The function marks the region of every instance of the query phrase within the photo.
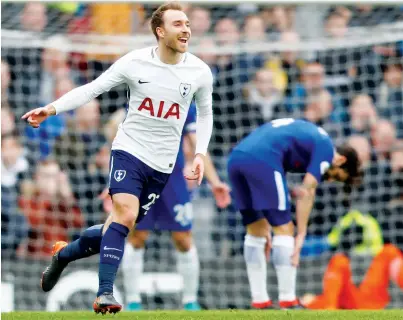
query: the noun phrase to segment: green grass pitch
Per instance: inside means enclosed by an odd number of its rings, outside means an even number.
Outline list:
[[[301,320],[326,320],[330,319],[339,320],[403,320],[403,310],[364,311],[280,311],[264,311],[218,310],[216,311],[206,311],[194,312],[174,311],[124,312],[114,315],[106,315],[96,314],[92,312],[57,312],[53,313],[47,312],[21,312],[3,313],[1,318],[4,320],[89,320],[93,319],[138,320],[148,319],[159,320],[168,320],[173,319],[178,320],[182,319],[197,320],[204,320],[215,319],[219,320],[234,319],[238,320],[245,319],[286,320],[290,319]]]

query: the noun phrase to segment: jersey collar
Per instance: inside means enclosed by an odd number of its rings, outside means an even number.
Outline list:
[[[187,52],[185,52],[182,56],[181,60],[176,64],[167,64],[163,62],[159,59],[159,57],[157,53],[158,46],[151,48],[151,55],[152,59],[156,60],[160,63],[167,66],[171,66],[174,67],[186,62],[187,58]]]

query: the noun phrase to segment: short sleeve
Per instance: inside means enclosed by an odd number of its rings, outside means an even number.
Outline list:
[[[307,168],[307,172],[311,174],[316,178],[318,183],[322,182],[322,177],[325,172],[329,169],[332,163],[334,155],[334,146],[329,137],[324,137],[316,142],[313,147],[309,164]]]

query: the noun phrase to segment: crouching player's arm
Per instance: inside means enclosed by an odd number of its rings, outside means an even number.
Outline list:
[[[315,200],[316,188],[318,184],[317,180],[311,173],[306,173],[305,177],[304,177],[302,186],[294,190],[296,198],[296,213],[297,229],[297,233],[295,241],[295,247],[294,252],[292,258],[292,262],[294,266],[298,266],[300,258],[300,253],[306,236],[308,223],[310,214]]]
[[[208,152],[204,158],[205,174],[207,180],[212,188],[212,192],[215,198],[217,206],[222,209],[227,207],[231,203],[230,190],[229,186],[225,183],[221,181],[214,166],[213,162]],[[190,133],[186,136],[193,150],[196,146],[196,133]]]

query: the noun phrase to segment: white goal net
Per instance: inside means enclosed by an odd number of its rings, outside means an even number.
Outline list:
[[[299,296],[321,291],[323,273],[334,249],[349,246],[354,281],[359,284],[369,263],[385,242],[403,248],[403,9],[400,5],[391,6],[311,4],[295,5],[251,3],[225,5],[192,3],[185,6],[194,31],[190,49],[211,67],[214,77],[214,132],[209,149],[221,178],[226,181],[226,159],[232,147],[260,124],[281,117],[305,118],[322,126],[337,143],[349,142],[357,148],[364,166],[365,176],[360,188],[345,190],[337,184],[325,184],[319,188],[299,271],[297,288]],[[103,222],[106,217],[99,195],[108,182],[110,143],[114,136],[119,115],[126,106],[127,91],[125,86],[115,88],[74,112],[54,117],[39,129],[31,129],[19,118],[28,110],[51,102],[73,88],[91,81],[108,68],[115,59],[130,50],[156,44],[148,26],[151,11],[157,6],[143,3],[3,3],[1,22],[2,63],[1,72],[2,200],[1,204],[2,290],[10,298],[3,301],[2,310],[51,310],[86,309],[90,307],[96,290],[98,257],[73,263],[66,271],[59,286],[49,294],[41,293],[39,285],[40,276],[49,259],[51,245],[57,240],[72,241],[88,226]],[[194,235],[201,262],[199,301],[204,308],[247,308],[250,302],[248,282],[242,253],[244,230],[240,215],[233,206],[219,211],[206,184],[193,192]],[[148,239],[141,290],[145,309],[181,308],[181,291],[175,266],[175,257],[169,234],[157,231]],[[391,307],[403,308],[403,293],[391,284]],[[271,296],[277,297],[275,272],[269,267],[268,286]],[[119,275],[116,289],[124,301],[122,279]],[[290,174],[289,183],[291,187],[300,181],[300,176]]]

